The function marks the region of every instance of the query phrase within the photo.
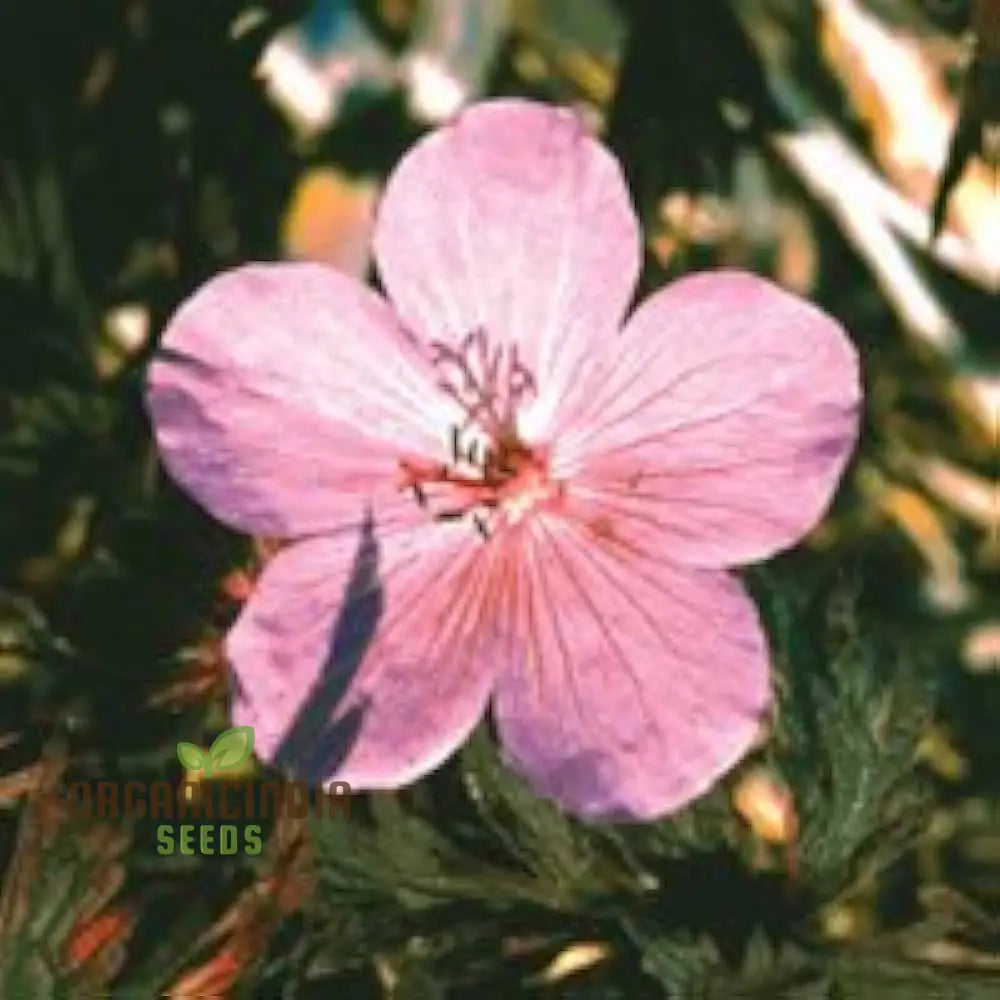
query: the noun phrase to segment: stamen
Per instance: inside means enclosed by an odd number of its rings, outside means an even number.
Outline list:
[[[485,542],[492,537],[498,517],[517,521],[536,503],[556,494],[561,487],[546,484],[544,460],[519,440],[515,415],[528,396],[537,392],[534,376],[519,359],[516,345],[491,345],[486,330],[480,327],[473,330],[457,345],[435,341],[431,346],[433,363],[438,369],[440,388],[462,409],[465,419],[449,428],[449,461],[444,465],[420,459],[400,460],[401,485],[412,490],[417,501],[437,521],[455,521],[468,517]]]

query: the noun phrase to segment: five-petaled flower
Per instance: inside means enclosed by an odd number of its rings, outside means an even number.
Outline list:
[[[389,178],[377,216],[374,252],[386,298],[334,270],[311,264],[251,265],[214,277],[177,311],[150,371],[149,402],[162,455],[171,474],[216,517],[242,531],[289,540],[267,568],[226,641],[235,677],[233,722],[255,727],[258,754],[311,780],[347,780],[355,790],[397,788],[435,769],[465,740],[489,704],[506,757],[541,792],[586,818],[645,819],[673,811],[704,791],[746,753],[769,706],[769,656],[754,605],[727,567],[763,558],[796,542],[824,513],[856,439],[860,390],[856,353],[840,327],[815,307],[752,275],[730,271],[689,276],[657,292],[626,318],[640,267],[640,232],[618,164],[569,112],[524,101],[496,100],[472,108],[413,147]]]

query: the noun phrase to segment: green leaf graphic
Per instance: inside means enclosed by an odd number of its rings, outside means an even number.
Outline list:
[[[213,743],[208,752],[212,771],[235,769],[245,762],[253,752],[254,742],[254,729],[249,726],[241,726],[228,729],[220,734]]]
[[[208,759],[207,756],[201,748],[189,742],[179,742],[177,745],[177,755],[180,762],[185,769],[190,771],[203,769],[206,765]]]

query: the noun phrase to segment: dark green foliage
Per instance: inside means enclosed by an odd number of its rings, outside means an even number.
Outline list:
[[[830,898],[857,872],[855,865],[862,861],[870,873],[893,862],[912,836],[929,801],[930,789],[915,772],[915,749],[933,714],[936,676],[933,659],[914,644],[900,645],[860,616],[863,608],[870,606],[856,579],[841,570],[832,590],[822,584],[811,593],[802,574],[779,574],[776,569],[758,572],[755,592],[768,626],[780,674],[778,726],[771,752],[792,786],[804,824],[800,857],[804,877],[820,898]]]

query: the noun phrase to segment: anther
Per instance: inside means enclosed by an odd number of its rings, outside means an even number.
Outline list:
[[[470,465],[478,467],[483,467],[486,463],[480,460],[480,452],[481,442],[474,439],[470,445],[466,455],[466,460]],[[488,458],[488,451],[486,455]]]
[[[456,343],[435,342],[431,346],[431,360],[438,370],[440,388],[463,410],[463,416],[449,428],[448,460],[440,465],[419,460],[402,461],[403,485],[412,489],[417,502],[439,521],[470,520],[483,540],[490,540],[498,524],[502,525],[506,516],[519,519],[534,502],[540,488],[534,481],[541,475],[537,457],[519,441],[516,420],[517,411],[527,394],[537,392],[534,376],[520,360],[516,344],[493,344],[484,327],[476,327]],[[428,492],[431,483],[438,488]]]

